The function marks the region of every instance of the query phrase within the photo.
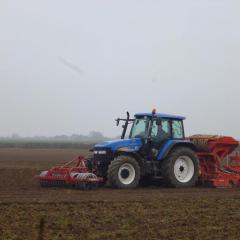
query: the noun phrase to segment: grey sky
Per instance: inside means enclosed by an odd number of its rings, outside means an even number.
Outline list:
[[[159,112],[184,115],[188,118],[185,124],[187,134],[200,133],[215,133],[232,135],[240,139],[240,69],[239,65],[240,47],[240,2],[228,0],[176,0],[114,1],[94,0],[90,1],[44,0],[39,1],[29,0],[0,0],[0,106],[1,112],[0,135],[4,136],[18,133],[24,136],[80,133],[85,134],[92,130],[98,130],[109,136],[117,135],[121,129],[115,128],[114,117],[125,116],[126,109],[133,113],[150,111],[155,106]]]

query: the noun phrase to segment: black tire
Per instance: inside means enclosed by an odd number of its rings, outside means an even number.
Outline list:
[[[111,185],[115,188],[124,189],[131,189],[136,188],[139,182],[140,178],[140,168],[138,162],[132,157],[122,155],[124,156],[119,156],[113,160],[110,164],[108,168],[108,180]],[[133,173],[133,170],[135,174],[132,174],[132,178],[130,171]],[[129,178],[129,183],[127,183],[127,182]],[[128,170],[127,166],[128,167],[130,168]]]
[[[169,154],[163,161],[161,169],[162,171],[162,175],[164,179],[164,182],[167,186],[172,187],[191,187],[195,185],[198,179],[199,171],[199,161],[195,152],[190,149],[191,148],[183,147],[179,147],[177,148],[172,150]],[[176,161],[180,159],[184,159],[184,158],[192,161],[193,162],[189,164],[194,167],[193,168],[193,169],[186,171],[189,172],[189,181],[187,177],[181,181],[177,179],[176,175],[174,171],[174,166],[175,166],[177,170],[178,167]],[[178,170],[180,173],[184,171],[184,167],[180,166],[179,170]]]

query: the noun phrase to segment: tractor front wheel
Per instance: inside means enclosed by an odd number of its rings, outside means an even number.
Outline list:
[[[140,178],[140,168],[138,162],[133,158],[129,156],[125,156],[123,155],[124,156],[119,156],[112,161],[108,168],[108,180],[113,187],[121,189],[129,189],[134,188],[138,185]]]

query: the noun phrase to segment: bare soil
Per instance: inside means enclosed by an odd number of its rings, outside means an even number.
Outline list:
[[[164,188],[157,184],[130,190],[116,190],[109,187],[104,187],[94,191],[82,191],[73,189],[51,188],[41,188],[34,176],[41,171],[60,163],[65,162],[80,154],[87,154],[87,150],[65,149],[0,149],[0,239],[36,239],[40,240],[47,239],[153,239],[177,239],[182,240],[199,239],[240,239],[239,225],[240,219],[240,189],[193,188],[187,189],[174,189]]]

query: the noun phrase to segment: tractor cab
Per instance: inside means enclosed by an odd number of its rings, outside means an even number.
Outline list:
[[[144,153],[148,155],[148,157],[160,160],[159,157],[161,157],[160,152],[161,154],[161,149],[167,143],[179,141],[186,141],[184,131],[183,120],[186,118],[182,116],[173,115],[158,113],[153,109],[152,113],[139,113],[135,114],[135,118],[131,120],[128,112],[126,119],[116,119],[118,126],[120,121],[125,121],[125,125],[122,125],[123,128],[122,137],[120,138],[125,139],[126,134],[128,125],[132,124],[130,131],[128,139],[136,142],[136,139],[141,140],[141,147],[136,147],[137,150],[144,150]],[[129,140],[125,143],[129,144]],[[152,152],[154,154],[148,154]],[[128,148],[123,148],[126,150]]]
[[[146,113],[140,114],[135,114],[135,119],[132,126],[130,133],[129,138],[141,138],[144,144],[148,145],[149,149],[154,150],[156,156],[158,150],[163,146],[166,141],[171,140],[183,140],[185,139],[183,123],[184,117],[164,114],[157,114],[154,112],[151,114]]]

